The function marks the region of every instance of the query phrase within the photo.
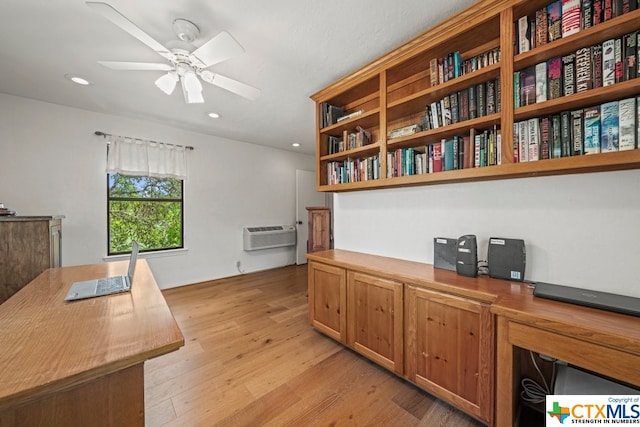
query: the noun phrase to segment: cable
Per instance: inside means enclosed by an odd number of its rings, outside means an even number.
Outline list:
[[[534,357],[533,351],[529,351],[533,365],[542,380],[542,385],[529,378],[522,379],[521,384],[523,389],[521,393],[521,397],[523,401],[534,404],[544,403],[546,399],[546,395],[552,394],[552,392]],[[556,364],[553,362],[552,369],[552,374],[551,383],[553,387],[555,379]]]

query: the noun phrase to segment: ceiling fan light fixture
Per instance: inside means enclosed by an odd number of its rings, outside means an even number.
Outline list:
[[[167,95],[171,95],[179,79],[175,72],[169,72],[163,75],[155,81],[155,85]]]

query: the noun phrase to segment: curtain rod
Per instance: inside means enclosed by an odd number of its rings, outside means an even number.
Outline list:
[[[98,136],[101,136],[105,138],[108,136],[116,136],[118,135],[114,135],[102,132],[103,131],[95,131],[94,134]],[[190,150],[194,150],[194,147],[192,146],[184,146],[185,149]],[[181,147],[181,145],[171,144],[166,143],[162,143],[162,144],[178,146],[179,147]],[[157,141],[148,140],[147,141],[155,143],[161,143]],[[134,139],[136,138],[132,138],[130,139]]]

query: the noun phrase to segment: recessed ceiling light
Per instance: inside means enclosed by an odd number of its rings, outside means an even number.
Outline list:
[[[217,113],[212,112],[208,114],[209,117],[214,118],[218,118],[221,116]]]
[[[294,147],[298,147],[301,145],[298,143],[293,143],[292,146]]]
[[[83,78],[76,76],[68,74],[65,74],[65,78],[66,78],[75,83],[81,85],[85,85],[85,86],[90,84],[90,82]]]

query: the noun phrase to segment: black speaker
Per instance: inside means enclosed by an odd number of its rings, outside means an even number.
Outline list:
[[[454,271],[456,271],[457,247],[457,239],[451,238],[436,237],[434,240],[434,267]]]
[[[476,277],[478,271],[477,264],[478,266],[477,255],[477,244],[475,235],[464,235],[459,238],[457,242],[457,249],[456,270],[458,274],[470,277]]]
[[[488,273],[490,277],[518,281],[523,281],[524,277],[526,261],[526,255],[525,244],[523,240],[519,239],[499,238],[493,237],[489,239],[488,252]]]

